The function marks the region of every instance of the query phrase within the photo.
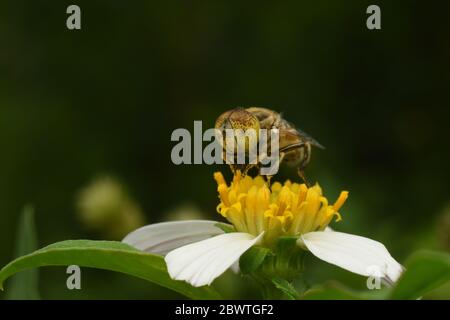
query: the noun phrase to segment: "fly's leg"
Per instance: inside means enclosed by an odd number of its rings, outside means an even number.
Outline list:
[[[297,167],[297,172],[299,176],[304,182],[308,188],[312,186],[311,185],[305,175],[304,168]]]
[[[274,175],[267,175],[266,178],[266,183],[269,188],[270,188],[271,184],[271,180],[273,176]]]
[[[277,161],[276,165],[279,167],[283,160],[285,156],[285,154],[286,153],[282,152],[279,157]],[[274,175],[268,175],[264,176],[266,177],[266,182],[269,188],[270,188],[271,182],[271,180]]]
[[[258,165],[251,164],[247,164],[247,166],[246,164],[242,171],[242,176],[245,177],[248,173],[249,170]]]

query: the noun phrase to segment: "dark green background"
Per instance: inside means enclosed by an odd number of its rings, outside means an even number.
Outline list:
[[[334,199],[342,189],[350,190],[350,197],[342,211],[343,221],[333,227],[337,229],[366,236],[382,241],[400,262],[418,248],[444,249],[449,247],[450,225],[443,227],[442,216],[449,213],[449,155],[450,7],[444,1],[240,1],[0,1],[0,266],[12,259],[18,215],[25,203],[32,203],[36,209],[40,245],[71,238],[95,238],[94,234],[87,233],[76,217],[75,198],[77,191],[99,174],[110,174],[120,179],[143,208],[148,222],[164,221],[163,212],[186,202],[194,203],[210,218],[216,219],[217,194],[212,175],[215,170],[226,168],[203,165],[175,166],[170,161],[171,132],[180,126],[192,130],[194,120],[204,120],[204,127],[211,127],[219,113],[237,106],[265,106],[284,113],[285,117],[326,145],[326,151],[315,150],[307,175],[313,181],[319,181],[329,198]],[[65,288],[66,275],[63,267],[41,270],[41,293],[44,298],[151,298],[177,297],[165,290],[119,274],[89,270],[83,270],[83,290],[74,293]],[[355,288],[364,287],[365,280],[311,258],[307,274],[312,284],[336,278]],[[82,31],[68,31],[65,25],[66,6],[77,3],[82,9]],[[369,31],[365,25],[368,4],[379,4],[382,11],[382,30]],[[277,179],[295,178],[295,172],[284,169]],[[229,281],[219,280],[222,287],[239,278],[228,274]],[[435,297],[450,297],[448,290]]]

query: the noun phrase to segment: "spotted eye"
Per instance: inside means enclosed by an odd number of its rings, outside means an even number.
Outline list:
[[[215,126],[216,129],[225,129],[225,126],[229,119],[230,115],[234,110],[230,110],[223,113],[216,119]]]
[[[218,117],[215,124],[215,128],[220,129],[243,129],[241,130],[253,129],[258,131],[260,128],[259,121],[257,117],[244,109],[236,108],[237,109],[230,110],[224,113]]]
[[[244,151],[248,151],[250,147],[250,139],[248,135],[253,136],[257,139],[253,141],[256,143],[259,135],[260,124],[258,119],[256,116],[242,108],[237,108],[221,114],[216,121],[215,128],[221,131],[223,140],[221,142],[224,147],[229,143],[228,139],[234,140],[233,144],[236,151],[240,145]],[[234,131],[234,135],[230,136],[225,132],[228,128]],[[249,130],[254,130],[254,132],[247,131]]]

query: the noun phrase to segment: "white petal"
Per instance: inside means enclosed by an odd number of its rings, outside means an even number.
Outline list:
[[[386,282],[391,283],[395,282],[400,276],[404,269],[389,253],[383,244],[373,240],[359,236],[338,232],[330,231],[328,232],[313,232],[305,234],[299,240],[299,244],[303,243],[316,257],[327,262],[338,266],[351,272],[366,276],[373,276],[376,271]]]
[[[230,268],[235,274],[239,274],[240,272],[239,260],[234,263],[233,264]]]
[[[213,238],[190,244],[172,251],[165,258],[169,274],[173,279],[186,281],[192,285],[197,287],[205,285],[209,285],[219,276],[235,263],[245,251],[260,241],[263,235],[263,233],[256,237],[247,233],[237,233],[236,232],[219,235]]]
[[[217,221],[199,220],[188,220],[186,221],[166,222],[153,224],[145,226],[134,231],[127,235],[122,241],[140,250],[157,254],[165,255],[172,250],[185,245],[203,240],[224,233],[220,228],[216,227]]]

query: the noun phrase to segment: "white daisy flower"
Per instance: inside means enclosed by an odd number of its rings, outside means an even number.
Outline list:
[[[130,234],[122,241],[143,251],[164,255],[169,275],[176,280],[183,280],[196,287],[210,284],[230,267],[237,269],[237,264],[241,256],[250,248],[256,244],[272,249],[280,236],[293,236],[298,237],[297,243],[300,248],[307,250],[320,259],[354,273],[365,276],[371,276],[375,267],[386,284],[393,284],[403,272],[403,267],[391,256],[383,244],[364,237],[333,231],[327,226],[335,217],[338,222],[341,218],[338,211],[347,199],[348,192],[343,191],[333,205],[329,205],[319,185],[308,188],[305,184],[286,182],[282,185],[276,182],[269,188],[262,177],[243,177],[238,173],[229,187],[221,174],[216,172],[215,177],[218,184],[219,197],[221,201],[217,208],[218,212],[232,224],[235,232],[224,233],[216,221],[196,220],[159,223],[143,227]]]

